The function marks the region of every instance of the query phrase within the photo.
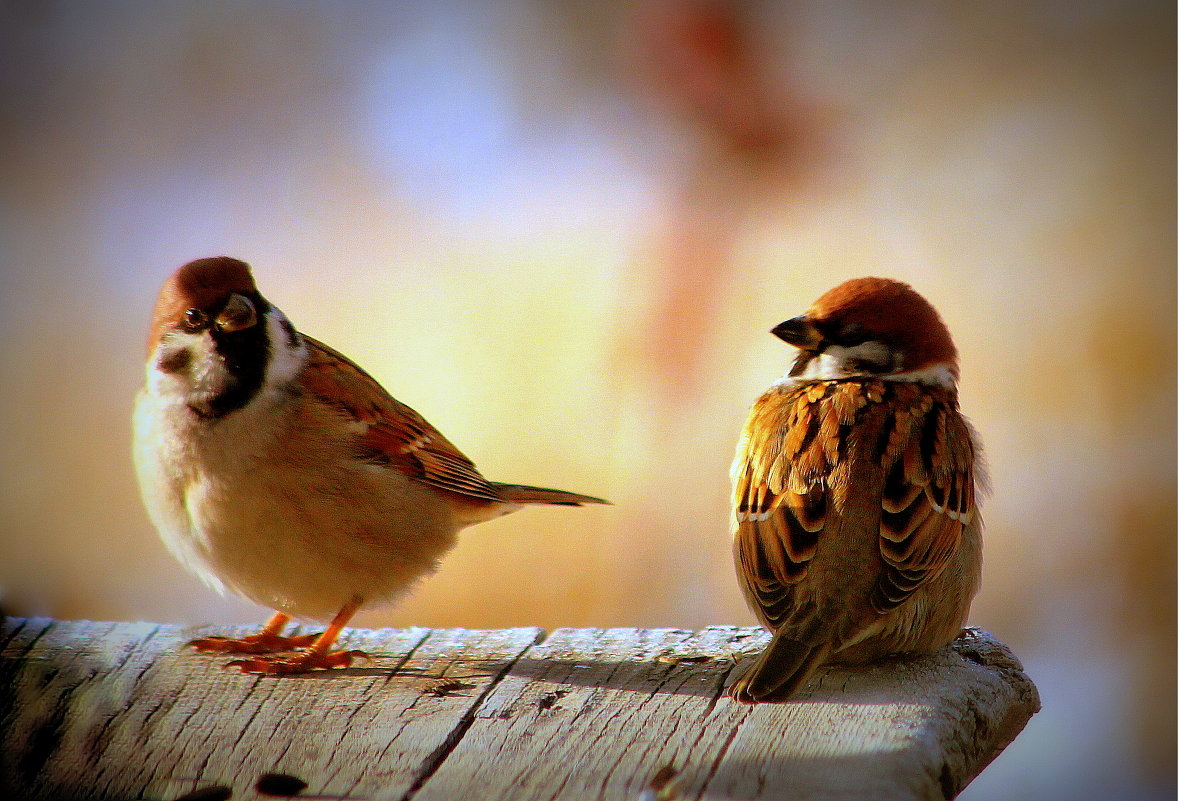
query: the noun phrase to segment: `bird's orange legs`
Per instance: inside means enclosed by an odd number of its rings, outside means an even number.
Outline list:
[[[302,652],[237,660],[228,663],[227,667],[236,667],[248,673],[281,675],[308,672],[314,670],[350,666],[355,658],[369,658],[365,652],[357,650],[330,651],[342,629],[362,604],[363,598],[355,595],[336,615],[322,633],[283,638],[278,633],[291,618],[280,612],[275,614],[259,634],[237,640],[229,638],[213,637],[193,641],[189,644],[203,651],[245,654],[267,654],[275,652],[289,652],[304,648]]]

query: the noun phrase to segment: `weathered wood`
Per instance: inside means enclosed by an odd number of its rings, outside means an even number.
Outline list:
[[[347,670],[282,677],[250,676],[222,669],[227,657],[196,654],[181,646],[190,638],[211,633],[242,634],[246,629],[187,629],[164,625],[7,619],[0,634],[0,798],[173,800],[195,789],[223,785],[238,799],[258,798],[254,783],[266,772],[295,775],[309,784],[303,797],[367,799],[832,799],[944,799],[958,792],[1015,736],[1038,707],[1037,693],[1010,652],[983,632],[971,630],[950,648],[930,657],[889,661],[857,670],[825,668],[794,702],[750,707],[735,704],[723,694],[739,659],[764,647],[764,631],[714,626],[700,631],[559,629],[545,638],[539,630],[347,630],[344,645],[368,651],[374,658]]]
[[[310,792],[348,797],[398,798],[405,797],[448,745],[485,691],[540,634],[536,629],[472,632],[457,630],[349,630],[345,645],[370,651],[373,661],[359,668],[281,678],[247,676],[223,668],[229,658],[196,654],[181,647],[188,639],[214,632],[141,624],[29,621],[16,630],[4,652],[3,682],[16,695],[3,729],[2,777],[12,797],[124,799],[137,798],[173,799],[199,785],[220,784],[233,787],[235,797],[252,797],[251,785],[265,772],[291,773],[312,782]],[[215,633],[244,634],[250,629],[238,628]]]

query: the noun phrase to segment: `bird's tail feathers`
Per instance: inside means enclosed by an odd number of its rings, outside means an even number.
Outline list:
[[[786,700],[799,690],[811,676],[816,668],[825,662],[830,653],[831,647],[829,643],[808,644],[777,634],[763,653],[729,689],[729,695],[738,701],[745,703]]]
[[[609,501],[595,497],[564,491],[523,485],[494,483],[495,488],[503,500],[513,503],[526,504],[546,504],[579,506],[583,504],[609,504]]]

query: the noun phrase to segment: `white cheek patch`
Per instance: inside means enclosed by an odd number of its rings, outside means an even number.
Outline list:
[[[822,380],[842,378],[847,376],[845,364],[846,356],[843,348],[836,346],[832,346],[815,358],[811,359],[800,377],[812,380]]]
[[[949,362],[935,364],[918,370],[904,371],[902,354],[894,354],[886,345],[877,341],[868,341],[852,347],[830,345],[819,355],[810,360],[802,373],[794,376],[786,375],[777,384],[781,386],[790,386],[802,383],[858,377],[892,381],[912,382],[949,388],[956,386],[958,376],[955,367]],[[885,366],[894,363],[899,369],[895,372],[876,372],[865,368],[863,364]]]
[[[955,387],[958,380],[958,375],[955,367],[949,363],[938,363],[922,369],[881,376],[883,380],[912,382],[949,388]]]
[[[222,394],[232,383],[233,377],[218,353],[208,332],[188,332],[177,329],[165,334],[147,367],[147,390],[161,399],[199,406]],[[295,333],[280,310],[273,308],[264,317],[269,344],[269,353],[261,391],[285,389],[297,378],[308,358],[308,348],[302,337]]]
[[[830,345],[819,355],[809,361],[803,373],[792,378],[808,381],[814,381],[840,379],[855,376],[871,376],[879,374],[863,368],[863,363],[885,367],[893,363],[893,354],[887,346],[877,341],[867,341],[851,347]]]
[[[271,356],[266,372],[265,385],[271,387],[285,385],[295,380],[305,364],[308,356],[308,349],[302,337],[295,333],[289,322],[280,309],[272,306],[265,316],[265,321],[270,346]]]
[[[154,353],[152,359],[148,364],[149,374],[158,368],[159,362],[181,350],[187,350],[192,358],[196,357],[202,346],[201,335],[174,330],[164,335]]]
[[[174,330],[165,335],[147,367],[147,386],[152,393],[162,397],[177,396],[184,398],[214,394],[228,380],[228,375],[207,334]],[[178,366],[173,369],[165,369],[160,363],[168,360],[175,360]],[[188,356],[181,366],[178,362],[184,351]]]
[[[894,367],[898,360],[893,350],[879,341],[870,340],[851,347],[831,346],[827,349],[827,353],[844,365],[844,369],[848,369],[855,363],[865,363],[881,367]]]

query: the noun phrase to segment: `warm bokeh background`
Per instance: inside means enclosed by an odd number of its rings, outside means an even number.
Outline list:
[[[962,350],[964,407],[986,440],[992,477],[985,583],[971,619],[1012,644],[1043,692],[1044,710],[964,799],[1173,799],[1175,770],[1175,24],[1173,3],[1095,1],[995,3],[664,2],[643,0],[404,3],[219,2],[5,2],[0,15],[0,606],[17,615],[164,621],[260,621],[267,611],[209,593],[165,554],[140,507],[128,457],[130,400],[141,378],[142,338],[156,288],[170,269],[194,257],[229,253],[252,262],[263,291],[303,329],[341,348],[440,428],[495,479],[553,485],[612,498],[613,508],[531,510],[470,530],[442,568],[398,608],[360,615],[358,625],[696,626],[753,622],[734,586],[727,545],[727,466],[744,414],[756,394],[786,369],[791,353],[766,330],[846,277],[879,273],[910,281],[943,312]]]

